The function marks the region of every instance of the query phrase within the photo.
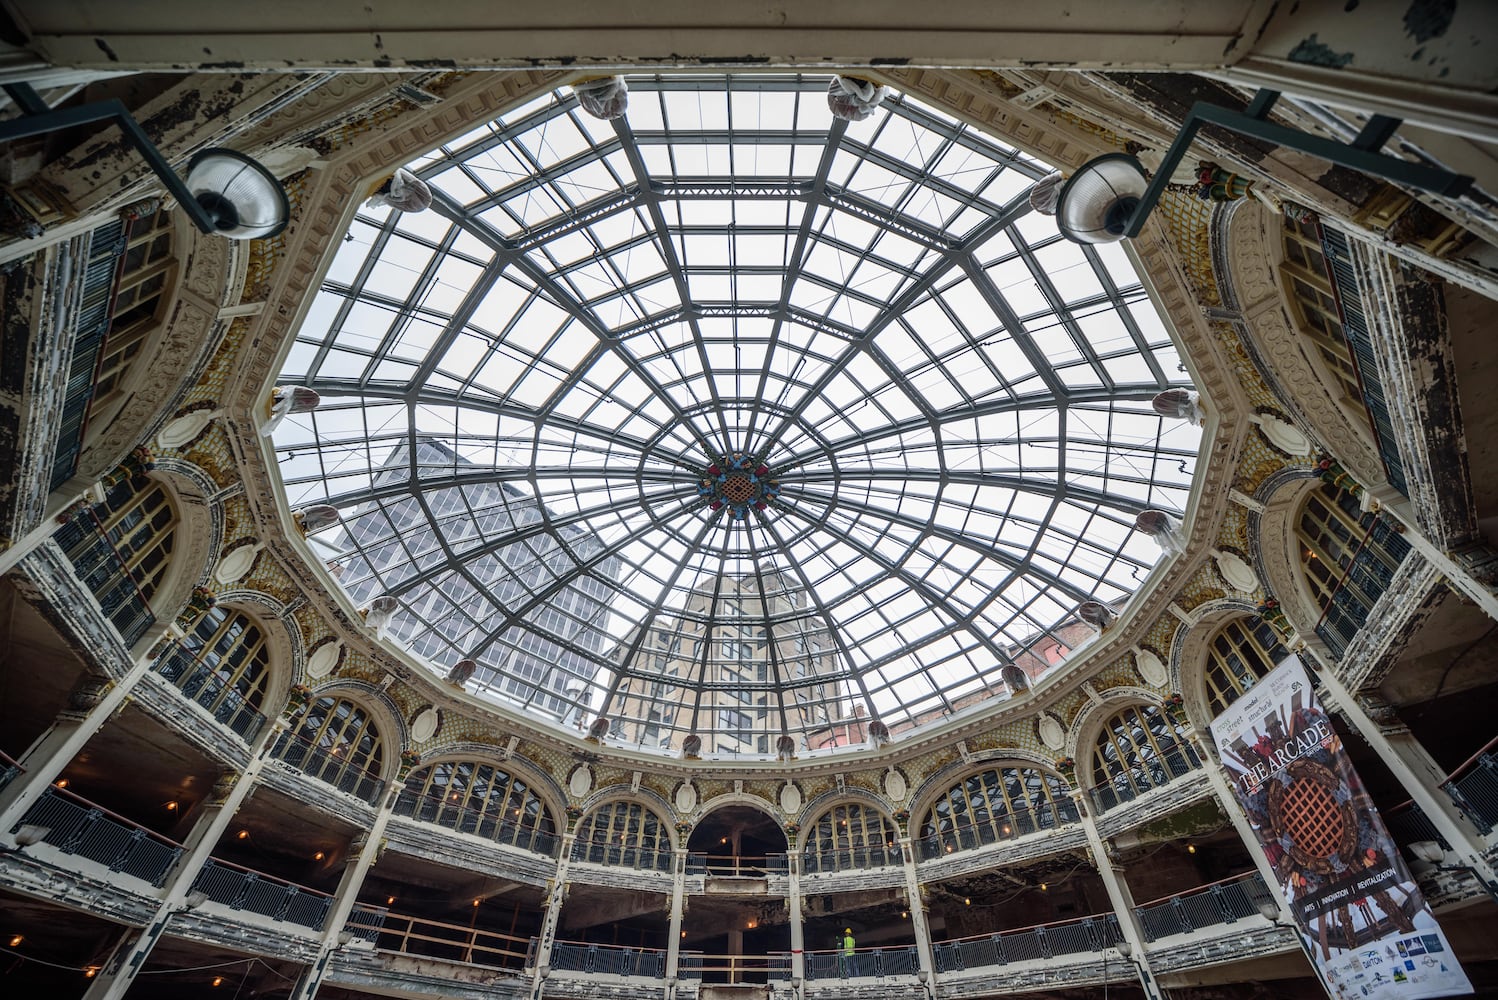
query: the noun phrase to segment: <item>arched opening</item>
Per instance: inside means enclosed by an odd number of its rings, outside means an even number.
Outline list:
[[[802,870],[807,873],[830,872],[896,865],[902,862],[898,831],[893,821],[877,808],[856,802],[835,805],[822,814],[807,832],[802,859]]]
[[[1201,766],[1201,761],[1187,739],[1185,729],[1156,706],[1134,705],[1123,709],[1104,724],[1096,736],[1092,761],[1092,798],[1099,811],[1104,811],[1163,785]]]
[[[172,643],[152,667],[216,719],[250,743],[266,722],[262,704],[270,677],[270,654],[264,631],[255,621],[241,612],[215,606],[202,616],[185,637]]]
[[[135,644],[158,619],[150,604],[166,576],[179,516],[165,486],[139,474],[108,487],[102,502],[87,508],[58,530],[54,537],[73,566],[80,581],[93,593],[106,617],[110,619],[127,647]]]
[[[283,734],[274,751],[274,756],[300,769],[309,775],[369,802],[376,801],[382,787],[383,746],[381,735],[366,710],[349,701],[331,696],[318,699],[309,707],[295,731]]]
[[[527,783],[492,763],[476,760],[448,760],[417,769],[407,779],[395,805],[395,813],[522,849],[555,856],[559,844],[554,818],[541,799]]]
[[[639,803],[620,800],[603,804],[583,818],[578,825],[573,852],[573,860],[610,865],[670,871],[673,853],[670,825],[653,811]]]
[[[994,766],[970,775],[953,785],[932,802],[921,823],[919,849],[924,860],[1049,829],[1078,820],[1078,813],[1066,782],[1058,776],[1028,765]]]
[[[1289,654],[1270,625],[1262,619],[1245,617],[1228,621],[1209,640],[1204,676],[1208,708],[1213,717],[1217,716]]]
[[[1395,571],[1411,549],[1393,523],[1376,513],[1363,511],[1353,491],[1325,482],[1303,499],[1295,525],[1303,578],[1321,615],[1314,630],[1338,659],[1365,624],[1376,601],[1392,583]]]
[[[681,945],[706,982],[764,983],[779,957],[788,955],[790,948],[789,908],[765,905],[766,877],[786,873],[788,840],[778,821],[762,810],[749,805],[725,804],[708,813],[696,824],[688,840],[688,875],[707,875],[706,892],[691,899],[691,919],[684,924]]]

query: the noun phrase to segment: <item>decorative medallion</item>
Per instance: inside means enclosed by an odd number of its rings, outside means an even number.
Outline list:
[[[1293,456],[1303,456],[1311,453],[1313,446],[1309,438],[1295,426],[1275,416],[1268,414],[1260,414],[1253,421],[1258,424],[1265,438],[1274,446],[1286,454]]]
[[[1258,588],[1258,579],[1251,566],[1239,556],[1230,552],[1216,551],[1213,556],[1219,575],[1233,590],[1244,593],[1252,593]]]
[[[778,798],[781,811],[787,815],[794,815],[799,812],[803,804],[802,793],[796,784],[788,781],[781,787]]]
[[[214,573],[215,580],[222,584],[233,584],[244,578],[250,571],[263,545],[248,539],[244,539],[222,556]]]
[[[678,812],[682,814],[690,814],[696,807],[698,800],[698,794],[692,781],[686,781],[677,786],[674,796],[674,803]]]
[[[335,640],[326,642],[315,647],[307,659],[305,670],[307,676],[312,679],[319,679],[332,673],[339,663],[343,649],[342,644]]]
[[[885,772],[883,779],[883,789],[886,796],[891,802],[900,803],[904,801],[909,791],[907,782],[903,774],[898,770],[892,767]]]
[[[742,522],[747,520],[750,510],[764,511],[780,493],[779,482],[772,475],[769,467],[752,456],[736,450],[708,466],[704,471],[697,490],[699,496],[708,499],[710,511],[717,512],[727,507],[732,522]]]
[[[581,799],[592,791],[594,780],[593,775],[588,765],[584,763],[579,765],[571,772],[568,782],[568,790],[574,798]]]
[[[176,449],[191,442],[220,414],[220,410],[198,409],[178,416],[168,423],[157,436],[157,443],[161,448]]]
[[[1169,682],[1169,670],[1157,654],[1150,650],[1136,647],[1135,658],[1137,671],[1142,679],[1149,685],[1153,687],[1163,687]]]
[[[1058,718],[1050,712],[1040,713],[1037,723],[1037,733],[1044,745],[1053,751],[1060,750],[1064,747],[1066,739],[1066,730]]]
[[[435,708],[428,706],[417,713],[411,722],[410,733],[412,740],[419,743],[425,742],[435,736],[440,726],[441,719],[440,714]]]

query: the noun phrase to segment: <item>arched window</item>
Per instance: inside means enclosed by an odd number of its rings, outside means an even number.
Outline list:
[[[1210,711],[1214,717],[1231,704],[1279,661],[1288,656],[1288,652],[1281,644],[1273,628],[1266,621],[1244,618],[1230,621],[1215,634],[1209,644],[1205,675],[1207,700]]]
[[[269,674],[269,653],[262,630],[246,614],[215,607],[202,616],[189,634],[171,647],[156,662],[155,669],[186,694],[247,741],[252,741],[265,721],[261,709]]]
[[[541,800],[524,782],[489,763],[473,761],[443,761],[415,771],[408,778],[396,804],[396,813],[524,849],[550,855],[555,853],[557,846],[554,821]]]
[[[1093,798],[1099,809],[1104,810],[1184,775],[1200,766],[1200,760],[1189,744],[1183,728],[1173,723],[1161,709],[1146,705],[1137,705],[1125,709],[1110,719],[1097,736],[1092,762]]]
[[[130,365],[139,354],[148,337],[158,324],[160,308],[173,271],[171,213],[163,206],[154,211],[126,220],[124,251],[110,309],[108,332],[104,338],[94,379],[93,395],[89,408],[89,420],[95,420],[103,409],[118,401],[116,394]]]
[[[81,582],[93,593],[104,613],[113,623],[128,647],[137,642],[157,619],[149,604],[166,574],[178,515],[164,486],[138,475],[110,487],[103,502],[92,507],[63,526],[55,535]]]
[[[1411,548],[1390,522],[1378,514],[1361,511],[1357,496],[1330,483],[1325,483],[1308,495],[1301,507],[1296,529],[1302,569],[1321,616],[1314,630],[1338,658],[1364,625],[1374,604],[1391,583],[1395,571]]]
[[[1031,767],[1010,766],[988,769],[968,777],[950,788],[933,802],[920,827],[922,855],[928,860],[956,851],[1017,837],[1078,820],[1078,814],[1067,785],[1060,777]]]
[[[669,871],[672,859],[671,830],[654,812],[637,803],[618,801],[601,805],[579,823],[572,859],[612,865]]]
[[[283,735],[275,750],[275,756],[313,776],[359,798],[373,802],[382,790],[380,775],[383,759],[382,741],[378,730],[364,709],[346,700],[326,696],[316,700],[308,709],[295,732]]]
[[[1281,267],[1281,278],[1303,334],[1311,340],[1325,366],[1337,379],[1341,394],[1351,404],[1362,409],[1363,399],[1358,370],[1344,330],[1332,276],[1323,250],[1320,226],[1316,219],[1300,220],[1286,216],[1284,242],[1285,259]]]
[[[803,871],[818,872],[882,866],[901,863],[901,855],[898,843],[898,831],[893,822],[876,808],[856,803],[836,805],[822,815],[810,830],[806,839],[803,860]]]

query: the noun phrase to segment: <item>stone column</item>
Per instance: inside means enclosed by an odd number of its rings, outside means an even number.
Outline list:
[[[0,843],[11,847],[16,846],[12,830],[64,769],[125,701],[148,668],[143,664],[138,664],[116,682],[93,675],[86,675],[69,695],[69,704],[58,716],[51,726],[22,756],[18,762],[24,770],[16,775],[0,793]]]
[[[543,981],[550,972],[549,960],[559,921],[559,913],[568,891],[568,872],[576,836],[575,831],[570,829],[563,835],[555,876],[549,889],[546,909],[537,942],[534,958],[534,973],[532,996],[539,996],[543,985]]]
[[[344,870],[324,924],[318,952],[312,963],[303,971],[287,1000],[311,1000],[315,997],[334,954],[341,946],[340,937],[369,869],[377,860],[388,824],[403,786],[402,780],[396,779],[386,791],[385,798],[369,830],[356,837],[350,849],[355,858]]]
[[[925,973],[927,981],[934,985],[936,981],[936,968],[924,904],[921,894],[914,847],[907,830],[901,830],[899,842],[909,905],[908,909],[916,944],[920,971]]]
[[[190,907],[187,902],[192,886],[238,810],[253,789],[269,756],[273,740],[287,727],[284,721],[279,720],[268,726],[255,742],[250,763],[241,775],[225,774],[215,786],[213,796],[184,842],[184,851],[167,880],[165,894],[155,913],[144,929],[129,931],[92,981],[83,1000],[119,1000],[124,997],[173,915]]]
[[[1094,860],[1095,866],[1105,886],[1125,940],[1131,953],[1128,960],[1134,965],[1145,1000],[1164,1000],[1149,966],[1144,937],[1138,923],[1133,900],[1128,888],[1113,867],[1082,792],[1078,791],[1075,796],[1079,814]]]
[[[675,984],[679,981],[680,947],[684,914],[686,908],[685,883],[687,853],[684,833],[680,842],[673,852],[673,879],[670,909],[665,975],[668,983],[667,1000],[671,1000],[675,993]]]
[[[806,977],[804,915],[800,875],[801,856],[795,837],[790,837],[787,845],[788,901],[791,962],[790,975],[792,980],[804,982]]]

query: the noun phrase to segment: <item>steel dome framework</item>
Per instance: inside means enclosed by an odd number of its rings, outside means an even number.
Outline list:
[[[436,194],[428,213],[361,208],[306,315],[278,382],[315,387],[324,405],[284,422],[273,440],[290,505],[334,504],[344,522],[311,537],[357,602],[385,592],[402,601],[392,633],[442,674],[463,657],[478,661],[471,689],[569,727],[603,715],[614,738],[655,748],[702,735],[707,751],[769,753],[782,735],[812,747],[873,717],[897,731],[1002,692],[999,668],[1047,639],[1082,600],[1123,601],[1159,556],[1132,524],[1142,509],[1184,510],[1201,432],[1153,413],[1150,398],[1187,380],[1167,331],[1122,249],[1071,245],[1029,207],[1028,188],[1051,168],[909,98],[893,96],[869,120],[849,125],[827,112],[825,76],[632,76],[629,114],[611,123],[587,117],[564,89],[482,125],[410,165]]]

